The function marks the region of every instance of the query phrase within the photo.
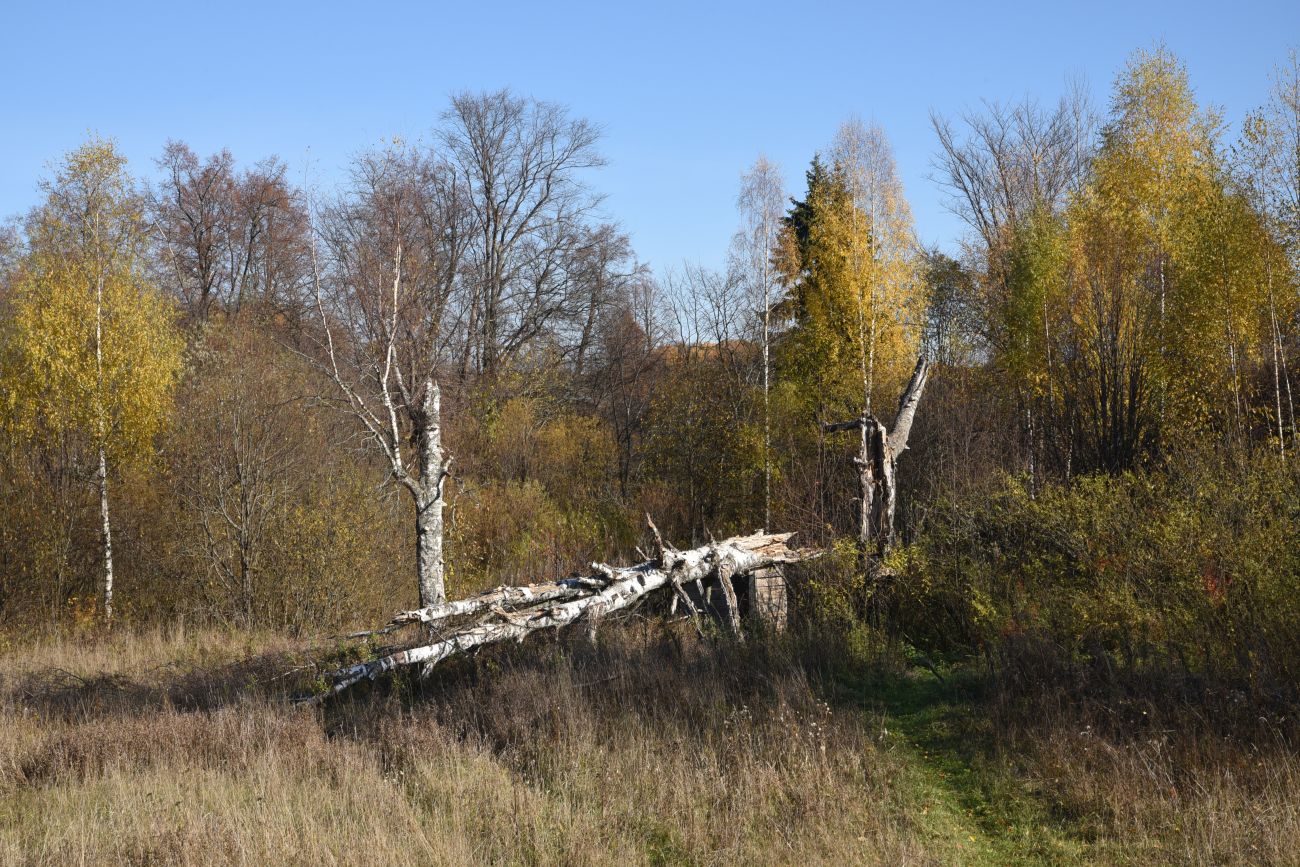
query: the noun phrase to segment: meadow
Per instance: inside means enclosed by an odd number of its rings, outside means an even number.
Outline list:
[[[755,639],[742,646],[646,623],[607,629],[598,645],[561,639],[491,652],[451,665],[426,682],[383,683],[318,709],[289,701],[340,648],[257,633],[181,629],[7,639],[0,654],[0,861],[7,864],[729,864],[1292,863],[1300,840],[1300,767],[1283,736],[1287,721],[1258,722],[1250,736],[1225,737],[1186,708],[1012,701],[971,670],[948,671],[944,681],[885,654],[851,674],[794,637]],[[1115,713],[1146,719],[1118,727]]]

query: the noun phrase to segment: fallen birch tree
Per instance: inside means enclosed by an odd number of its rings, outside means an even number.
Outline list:
[[[372,680],[395,669],[419,665],[422,677],[441,661],[483,645],[512,640],[521,641],[539,630],[556,629],[582,621],[593,624],[609,614],[629,608],[657,590],[673,590],[695,615],[695,609],[682,585],[716,578],[727,585],[732,577],[765,567],[801,561],[816,556],[816,552],[789,547],[793,533],[756,533],[681,551],[665,543],[650,523],[658,544],[658,556],[643,563],[624,567],[593,563],[590,574],[518,587],[502,587],[468,599],[439,603],[399,614],[385,627],[372,633],[357,633],[350,637],[384,634],[410,624],[425,624],[436,637],[425,644],[393,652],[329,673],[330,689],[309,699],[317,703],[340,693],[363,680]],[[436,628],[454,618],[478,616],[439,635]]]

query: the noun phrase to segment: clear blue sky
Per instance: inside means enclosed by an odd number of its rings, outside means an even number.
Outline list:
[[[50,163],[93,132],[117,138],[136,172],[149,175],[167,137],[182,139],[203,154],[228,146],[242,163],[277,153],[301,176],[306,163],[321,187],[337,181],[350,154],[396,135],[417,139],[432,128],[452,91],[503,87],[560,103],[602,125],[608,166],[594,181],[608,195],[605,209],[631,233],[639,255],[658,269],[688,260],[719,266],[736,221],[734,200],[739,173],[762,151],[783,166],[791,191],[798,192],[807,162],[851,114],[881,123],[892,140],[922,240],[951,246],[961,230],[928,175],[936,144],[927,119],[931,109],[952,114],[985,98],[1004,100],[1031,94],[1054,101],[1067,75],[1083,76],[1103,105],[1113,76],[1131,50],[1162,40],[1187,62],[1199,99],[1223,107],[1232,123],[1265,98],[1269,69],[1300,41],[1300,2],[1069,2],[711,3],[389,3],[171,2],[163,4],[9,1],[0,12],[0,68],[5,90],[0,131],[0,217],[24,211],[37,201],[36,184]]]

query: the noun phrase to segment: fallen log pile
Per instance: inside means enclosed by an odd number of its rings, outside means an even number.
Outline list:
[[[698,614],[683,585],[717,579],[728,590],[733,577],[766,567],[811,559],[817,552],[788,546],[793,533],[756,533],[681,551],[665,543],[653,523],[649,523],[658,547],[657,556],[639,564],[622,567],[593,563],[589,574],[525,586],[501,587],[471,598],[440,603],[399,614],[383,628],[369,633],[354,633],[351,639],[386,634],[408,625],[425,624],[430,637],[428,643],[390,652],[327,674],[329,688],[307,700],[320,702],[366,679],[372,680],[398,668],[419,665],[422,677],[443,660],[484,645],[510,640],[521,641],[535,632],[585,622],[593,626],[604,616],[633,606],[657,590],[675,591],[674,610],[680,600],[694,617]],[[739,631],[732,606],[732,629]]]

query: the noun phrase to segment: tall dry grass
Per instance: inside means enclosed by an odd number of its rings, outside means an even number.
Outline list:
[[[1074,682],[1048,677],[1035,687],[1003,683],[1000,696],[989,707],[998,736],[997,751],[1020,776],[1023,787],[1067,817],[1114,863],[1248,865],[1300,865],[1300,719],[1280,704],[1271,706],[1242,692],[1153,677],[1138,681]]]
[[[1000,855],[1055,851],[1031,846],[955,848],[966,841],[934,825],[934,798],[945,799],[944,764],[883,734],[890,714],[827,705],[797,662],[774,643],[721,648],[656,625],[606,628],[596,649],[580,639],[540,641],[448,665],[428,683],[380,684],[324,708],[310,709],[285,700],[314,676],[307,662],[332,654],[267,634],[156,631],[97,638],[66,635],[19,643],[0,638],[0,865],[73,864],[866,864],[998,863]],[[1012,776],[1014,790],[1048,809],[1054,828],[1071,827],[1081,864],[1292,864],[1300,861],[1300,767],[1288,719],[1227,695],[1191,701],[1187,694],[1084,683],[1074,690],[1005,683],[1006,690],[960,710],[975,721],[966,749],[988,751],[979,766]]]
[[[318,711],[283,701],[295,685],[274,677],[299,663],[297,649],[274,637],[162,631],[94,640],[57,637],[0,651],[0,864],[282,864],[933,863],[897,789],[898,761],[870,740],[856,713],[827,707],[792,664],[744,665],[688,640],[636,630],[608,630],[598,650],[565,643],[536,644],[458,665],[422,689],[382,688]]]

